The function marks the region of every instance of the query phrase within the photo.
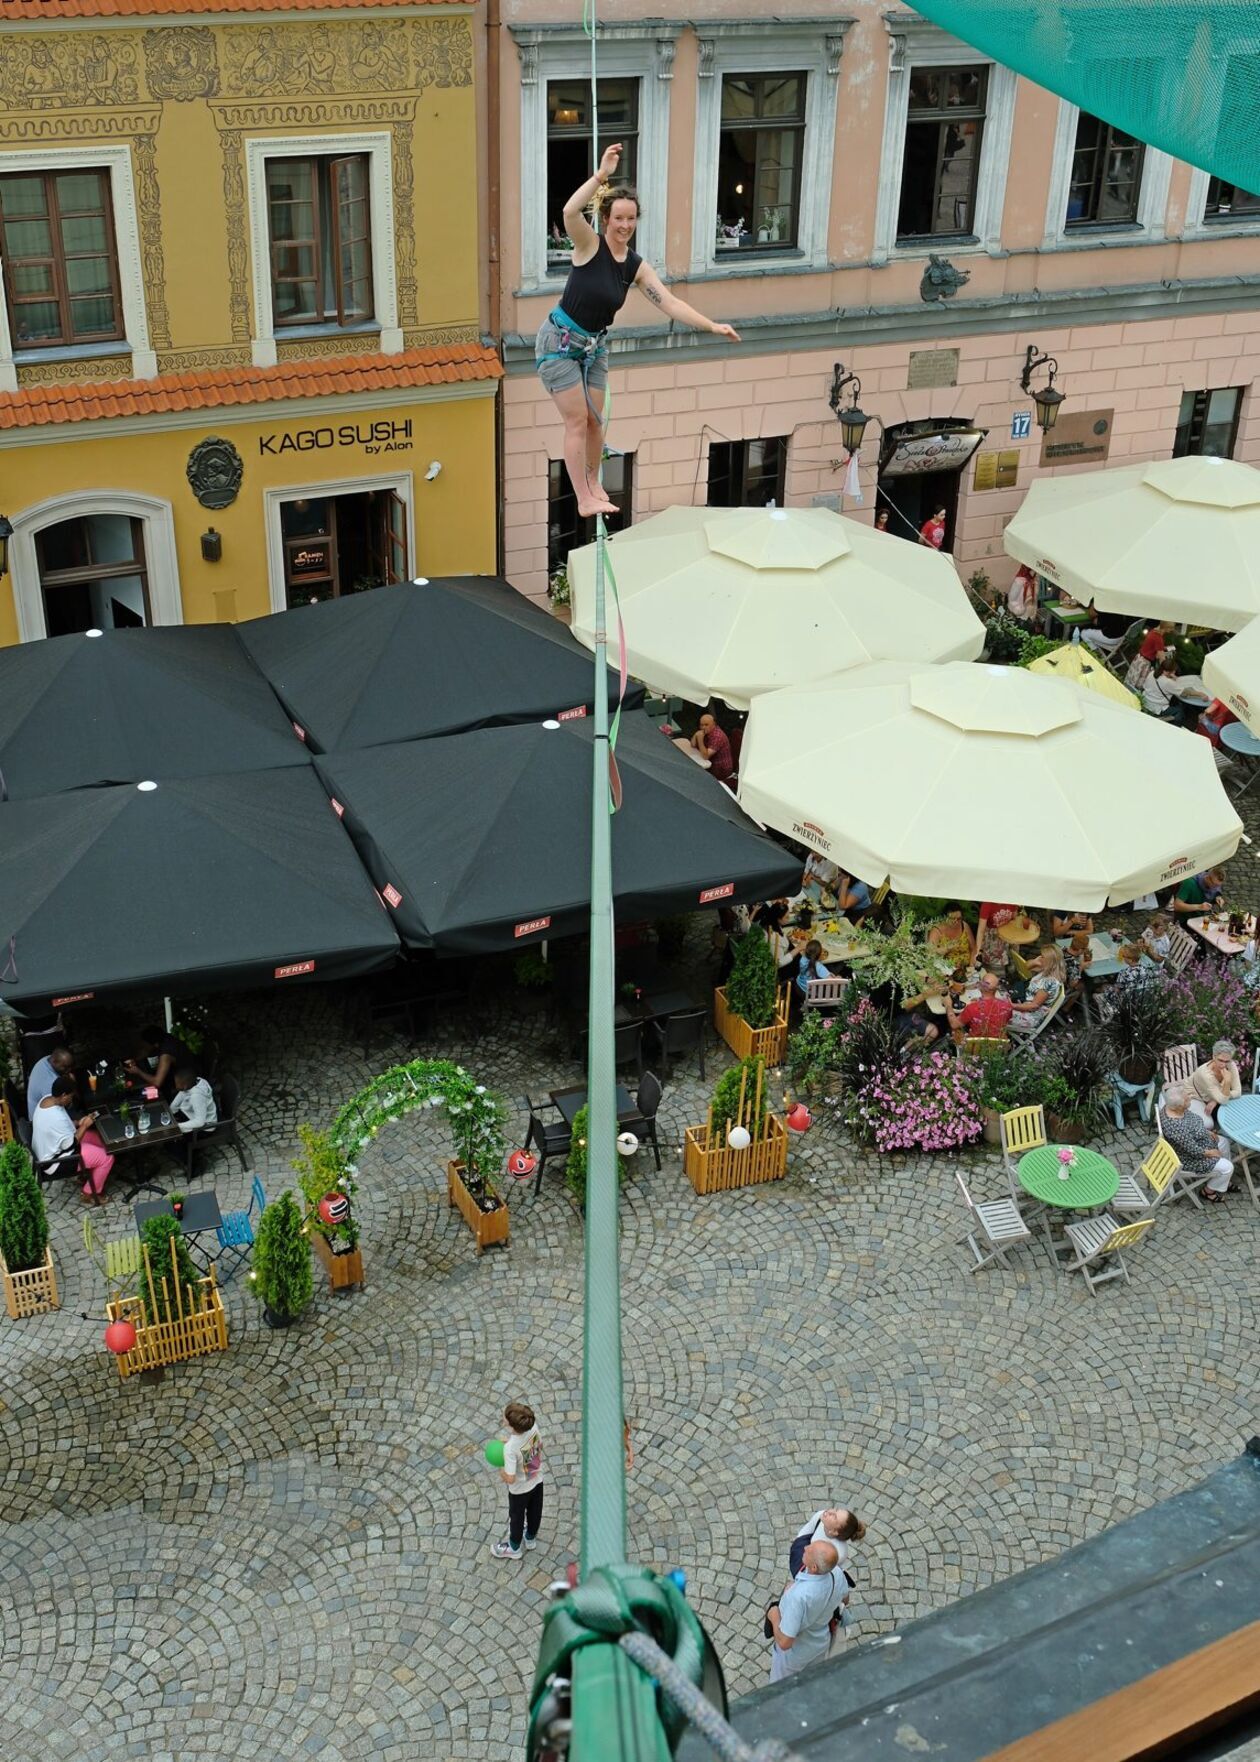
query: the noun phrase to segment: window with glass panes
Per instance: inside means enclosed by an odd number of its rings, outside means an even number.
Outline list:
[[[1173,450],[1174,458],[1193,454],[1232,458],[1237,431],[1242,397],[1241,387],[1184,392],[1182,396]]]
[[[1222,219],[1232,217],[1260,218],[1260,194],[1249,192],[1218,177],[1211,177],[1209,181],[1205,209],[1205,219]]]
[[[730,74],[723,77],[719,141],[716,231],[718,248],[780,250],[797,246],[807,75],[802,72],[756,75]]]
[[[594,518],[578,515],[576,498],[564,462],[552,460],[549,464],[548,524],[548,574],[566,563],[570,550],[594,542],[597,527]],[[610,535],[630,524],[632,512],[633,454],[611,456],[604,461],[602,483],[618,512],[604,516]]]
[[[267,160],[266,170],[273,312],[275,326],[330,323],[345,327],[373,318],[369,168],[367,154],[341,157],[280,157]]]
[[[95,629],[141,627],[151,622],[142,520],[126,516],[109,514],[75,518],[47,527],[36,535],[36,552],[49,637]]]
[[[786,436],[735,442],[714,442],[710,445],[707,502],[708,506],[752,506],[783,505],[788,443]]]
[[[557,262],[572,251],[572,243],[565,234],[563,212],[565,203],[595,172],[590,79],[549,79],[547,86],[547,251],[549,260]],[[637,78],[598,80],[599,132],[601,150],[612,142],[619,142],[623,149],[618,171],[618,182],[633,185],[636,179],[639,117],[639,82]]]
[[[975,206],[988,85],[988,66],[970,67],[918,67],[911,70],[897,232],[898,243],[920,238],[973,236],[975,231]]]
[[[15,350],[92,343],[122,338],[123,333],[109,173],[87,169],[50,173],[13,173],[0,176],[0,229],[3,241],[3,266],[12,345]]]
[[[1078,119],[1064,227],[1136,223],[1145,146],[1131,135],[1082,110]]]

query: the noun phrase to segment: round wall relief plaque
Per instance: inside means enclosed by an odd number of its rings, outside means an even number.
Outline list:
[[[232,443],[217,437],[208,437],[196,445],[189,455],[187,467],[188,480],[198,501],[203,507],[216,510],[227,507],[236,499],[243,477],[243,460]]]

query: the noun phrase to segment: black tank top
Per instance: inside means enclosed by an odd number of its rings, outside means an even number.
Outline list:
[[[562,309],[574,322],[593,334],[606,329],[622,306],[642,260],[640,255],[631,249],[621,264],[615,259],[604,236],[600,235],[596,254],[589,262],[571,269],[560,302]]]

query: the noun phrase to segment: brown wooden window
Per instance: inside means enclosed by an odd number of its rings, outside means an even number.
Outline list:
[[[1205,455],[1232,458],[1237,435],[1243,388],[1223,388],[1219,389],[1183,392],[1174,442],[1173,456]]]
[[[897,242],[934,237],[974,238],[976,194],[986,107],[988,68],[984,65],[971,67],[918,67],[911,70],[897,234]]]
[[[756,75],[732,74],[723,77],[719,136],[716,249],[788,250],[798,245],[801,172],[805,135],[806,76],[805,72]]]
[[[549,464],[548,523],[548,574],[566,564],[571,550],[594,542],[596,535],[596,518],[580,516],[568,473],[562,461],[552,460]],[[611,535],[632,523],[634,454],[614,454],[604,460],[602,485],[618,512],[604,516],[607,530]]]
[[[36,550],[48,636],[53,636],[89,630],[139,627],[151,623],[142,520],[122,515],[109,514],[73,518],[43,529],[36,536]]]
[[[11,173],[0,176],[0,224],[3,234],[4,277],[13,350],[85,344],[121,339],[123,333],[109,173],[87,169],[48,173]]]
[[[1135,137],[1086,112],[1079,113],[1065,223],[1067,229],[1092,225],[1132,224],[1136,223],[1145,148]]]
[[[1218,220],[1232,218],[1244,218],[1253,220],[1260,217],[1260,195],[1247,190],[1214,176],[1209,181],[1205,209],[1205,219]]]
[[[369,168],[366,154],[343,157],[269,159],[266,166],[274,325],[278,326],[332,323],[345,327],[372,319],[373,313]]]
[[[572,241],[567,237],[563,215],[565,201],[592,175],[593,123],[590,79],[574,78],[547,82],[547,255],[554,268],[572,252]],[[623,146],[618,172],[618,183],[634,185],[638,154],[639,79],[631,78],[598,81],[599,134],[601,150],[614,140]]]
[[[787,437],[772,437],[741,442],[711,442],[709,456],[707,505],[729,507],[782,505],[784,497],[788,443]]]

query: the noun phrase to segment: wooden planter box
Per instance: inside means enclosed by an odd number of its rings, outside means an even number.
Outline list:
[[[212,1269],[210,1276],[196,1282],[191,1306],[173,1304],[169,1319],[146,1325],[143,1306],[138,1296],[120,1297],[107,1305],[108,1321],[129,1320],[136,1329],[137,1343],[130,1353],[117,1355],[119,1374],[123,1378],[141,1371],[150,1370],[227,1348],[228,1340],[225,1311]]]
[[[475,1237],[478,1256],[489,1245],[506,1244],[509,1238],[510,1213],[501,1201],[492,1212],[483,1211],[479,1203],[472,1197],[463,1181],[463,1164],[453,1160],[447,1162],[448,1182],[448,1202],[459,1211]]]
[[[59,1297],[50,1248],[46,1247],[44,1265],[27,1270],[11,1273],[0,1257],[0,1275],[3,1279],[5,1302],[8,1315],[14,1319],[59,1309]]]
[[[788,986],[780,989],[774,1021],[766,1028],[752,1029],[746,1020],[728,1009],[725,988],[716,988],[714,992],[714,1021],[717,1032],[740,1060],[761,1056],[769,1066],[780,1064],[785,1057],[788,1034]]]
[[[364,1280],[362,1249],[357,1246],[347,1253],[335,1253],[326,1237],[312,1226],[310,1233],[315,1252],[328,1274],[330,1288],[334,1293],[357,1286],[362,1287]]]
[[[697,1194],[705,1195],[780,1179],[787,1173],[788,1133],[782,1120],[774,1114],[767,1114],[765,1134],[742,1150],[731,1149],[724,1134],[711,1136],[707,1125],[687,1127],[684,1142],[684,1170]]]

